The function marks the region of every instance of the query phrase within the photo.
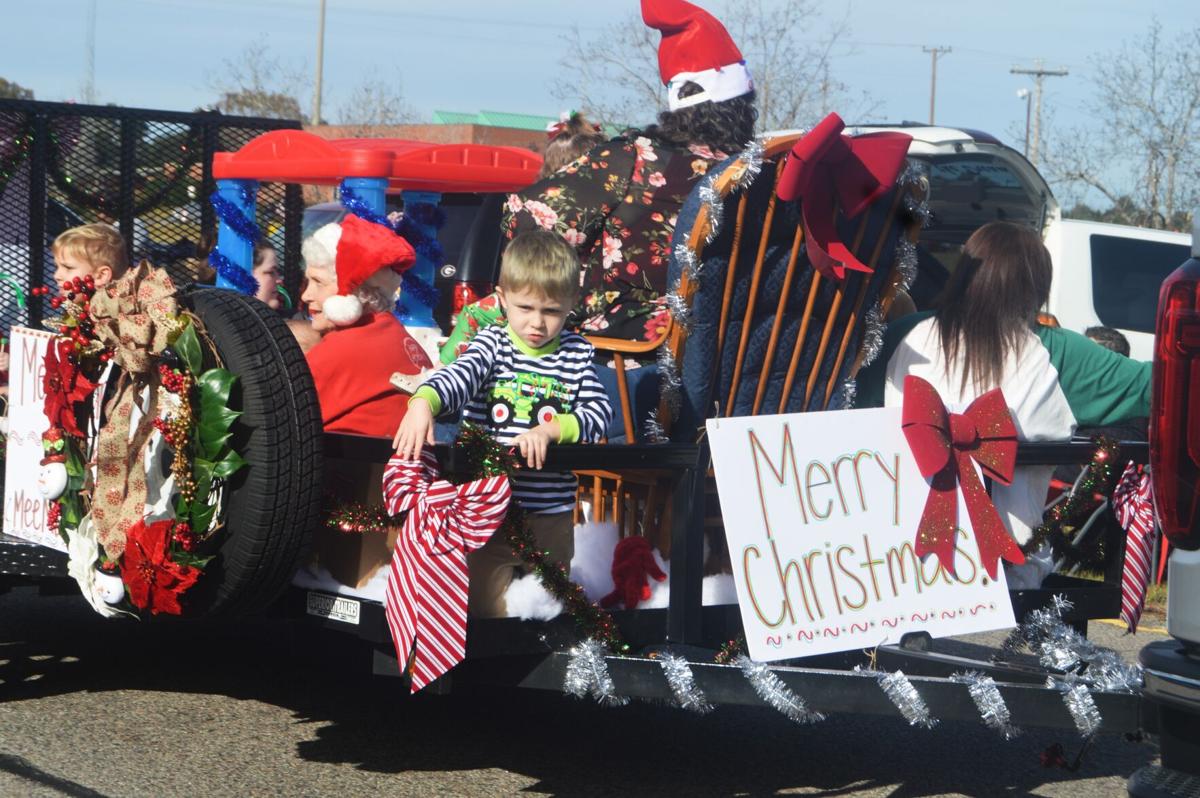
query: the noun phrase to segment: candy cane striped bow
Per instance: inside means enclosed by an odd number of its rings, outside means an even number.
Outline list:
[[[484,545],[504,519],[512,491],[507,477],[497,476],[458,485],[437,478],[437,467],[432,452],[425,450],[420,461],[408,461],[393,457],[384,472],[383,489],[387,510],[391,515],[409,511],[394,551],[386,589],[385,612],[401,669],[413,653],[412,692],[418,691],[463,660],[465,651],[468,593],[467,553]]]
[[[1122,599],[1121,618],[1128,626],[1130,632],[1135,632],[1143,610],[1153,557],[1154,533],[1156,526],[1149,475],[1144,469],[1131,461],[1124,471],[1113,493],[1111,501],[1116,518],[1127,533],[1126,549],[1122,578]]]

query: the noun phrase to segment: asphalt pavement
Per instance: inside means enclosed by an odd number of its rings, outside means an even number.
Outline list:
[[[833,715],[817,726],[798,727],[768,708],[722,707],[706,717],[643,702],[611,710],[554,693],[511,690],[408,697],[397,679],[369,677],[369,652],[345,636],[318,633],[305,625],[264,618],[218,623],[105,623],[75,596],[43,597],[17,590],[0,597],[0,796],[359,796],[556,794],[585,796],[714,795],[927,796],[958,795],[1121,796],[1129,774],[1158,757],[1154,744],[1101,734],[1073,769],[1043,767],[1040,754],[1058,742],[1073,763],[1082,742],[1074,732],[1029,729],[1008,743],[977,723],[942,723],[931,731],[911,728],[901,719]],[[1133,657],[1141,646],[1162,635],[1149,629],[1130,639],[1113,626],[1092,624],[1092,637]]]

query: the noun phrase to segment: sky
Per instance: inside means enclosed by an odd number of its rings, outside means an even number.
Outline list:
[[[980,2],[976,0],[858,0],[818,3],[825,16],[810,20],[816,38],[844,14],[850,25],[832,60],[835,77],[879,101],[876,121],[928,120],[931,58],[921,46],[953,48],[938,61],[937,122],[985,130],[1021,149],[1026,108],[1017,91],[1032,86],[1031,79],[1008,71],[1042,58],[1046,67],[1068,69],[1069,76],[1046,79],[1044,103],[1058,125],[1086,124],[1095,61],[1145,33],[1152,17],[1162,22],[1166,33],[1200,23],[1200,4],[1192,0],[1021,0]],[[326,0],[323,115],[328,118],[366,77],[399,82],[407,102],[425,118],[435,110],[477,111],[485,109],[553,115],[571,103],[555,98],[550,87],[566,48],[561,38],[573,24],[600,29],[639,8],[633,0]],[[309,74],[314,72],[319,0],[96,0],[95,85],[98,102],[167,110],[189,110],[214,103],[224,63],[258,46]],[[79,100],[85,83],[88,0],[5,0],[7,37],[0,51],[0,76],[32,89],[41,100]]]

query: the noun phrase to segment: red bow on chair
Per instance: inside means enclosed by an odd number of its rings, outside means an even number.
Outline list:
[[[402,670],[413,650],[412,692],[416,692],[460,662],[465,655],[468,590],[467,552],[483,546],[503,521],[511,495],[511,487],[506,476],[497,476],[458,485],[437,479],[436,459],[427,450],[419,463],[392,457],[383,476],[384,497],[389,514],[410,511],[396,543],[387,585],[385,612]]]
[[[1016,542],[1004,526],[974,467],[977,462],[986,476],[1007,485],[1012,482],[1017,450],[1016,429],[1001,391],[994,389],[976,398],[961,415],[948,413],[938,393],[928,381],[911,375],[905,378],[902,411],[902,428],[922,476],[931,479],[930,490],[918,528],[915,550],[919,557],[932,552],[952,574],[958,519],[957,487],[961,487],[983,567],[991,578],[996,579],[998,558],[1017,564],[1024,562],[1024,556]]]
[[[872,269],[860,261],[840,239],[835,222],[836,199],[847,218],[853,218],[890,189],[904,163],[911,137],[901,133],[878,133],[852,137],[840,135],[845,126],[838,114],[831,113],[795,144],[784,167],[777,189],[778,196],[786,202],[800,197],[802,221],[809,259],[815,269],[826,277],[842,279],[846,269],[870,273]]]

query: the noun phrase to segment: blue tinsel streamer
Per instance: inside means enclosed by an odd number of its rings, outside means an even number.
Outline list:
[[[210,200],[220,220],[233,230],[242,240],[252,245],[262,237],[261,230],[254,220],[243,215],[235,205],[214,192]]]
[[[259,288],[258,282],[252,274],[239,267],[226,256],[218,250],[214,250],[209,255],[208,262],[216,271],[219,276],[228,282],[235,288],[244,294],[252,296],[256,295]]]
[[[348,189],[344,184],[339,187],[339,196],[341,204],[350,212],[363,219],[392,229],[392,225],[388,221],[386,217],[373,212],[366,202],[354,194],[352,190]]]

